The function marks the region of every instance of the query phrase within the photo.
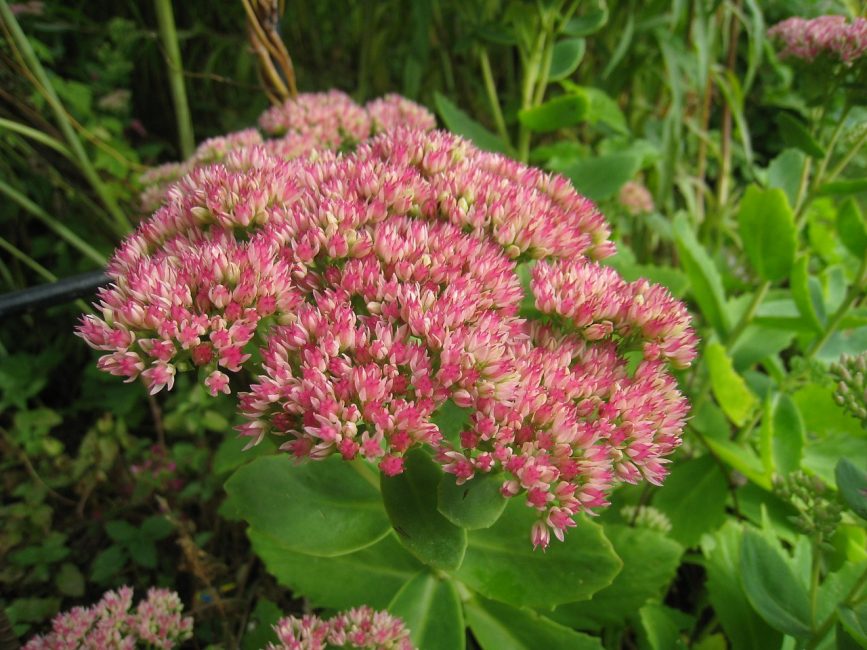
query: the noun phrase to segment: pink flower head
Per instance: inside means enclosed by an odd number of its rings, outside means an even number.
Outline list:
[[[116,648],[132,650],[142,644],[165,650],[171,650],[192,636],[193,619],[189,617],[183,617],[183,606],[177,594],[164,589],[151,588],[143,601],[131,612],[133,591],[130,587],[122,587],[118,590],[106,592],[97,604],[89,608],[77,607],[58,615],[53,619],[51,632],[43,636],[34,637],[24,646],[24,650],[82,650],[86,648]]]
[[[600,261],[614,253],[609,227],[592,202],[576,193],[569,180],[475,148],[460,136],[426,129],[432,124],[414,107],[393,96],[355,109],[347,96],[334,94],[303,97],[262,117],[264,128],[286,132],[279,146],[252,143],[230,149],[215,163],[194,168],[168,188],[163,206],[120,246],[109,267],[114,283],[99,293],[98,316],[84,318],[77,333],[103,354],[99,367],[130,380],[141,376],[151,391],[171,388],[176,372],[198,368],[210,395],[229,394],[239,385],[240,433],[256,445],[266,434],[278,438],[282,450],[298,458],[363,457],[389,476],[403,472],[405,453],[417,445],[430,448],[443,469],[464,483],[481,474],[500,473],[504,496],[524,496],[538,518],[530,534],[536,546],[562,539],[580,513],[608,506],[608,495],[617,484],[645,479],[658,484],[666,474],[666,458],[679,444],[688,408],[670,370],[691,364],[697,343],[686,308],[663,288],[641,280],[629,283]],[[449,401],[468,412],[467,426],[449,440],[437,426],[437,412]],[[336,133],[360,142],[352,152],[335,154]],[[296,632],[317,639],[320,627],[290,624]],[[371,120],[383,133],[365,140]],[[235,139],[207,147],[218,154]]]
[[[844,16],[826,15],[809,20],[798,17],[792,17],[777,24],[768,30],[768,35],[782,45],[781,57],[789,57],[811,62],[821,56],[825,56],[849,66],[867,53],[867,19],[859,17],[849,22]]]
[[[269,644],[268,650],[323,650],[327,648],[354,648],[370,650],[413,650],[409,632],[400,618],[395,617],[384,611],[377,611],[365,606],[338,613],[329,619],[322,619],[314,615],[306,615],[300,618],[292,616],[281,618],[274,627],[280,644]]]

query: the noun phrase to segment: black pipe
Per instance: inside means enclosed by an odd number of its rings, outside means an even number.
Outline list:
[[[91,296],[99,287],[107,285],[111,281],[104,271],[93,271],[57,281],[5,294],[0,295],[0,318],[25,311],[58,305],[68,302],[80,297]]]

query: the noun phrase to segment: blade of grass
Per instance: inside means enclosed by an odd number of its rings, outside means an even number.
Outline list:
[[[72,125],[65,109],[39,60],[11,10],[6,0],[0,0],[0,18],[12,44],[28,69],[34,76],[38,83],[37,88],[45,98],[54,113],[58,124],[78,164],[80,170],[123,231],[128,231],[132,228],[130,222],[98,175]]]
[[[5,182],[0,179],[0,193],[4,194],[33,216],[42,222],[63,239],[81,253],[102,267],[106,265],[107,259],[94,248],[62,223],[47,213],[39,206]]]

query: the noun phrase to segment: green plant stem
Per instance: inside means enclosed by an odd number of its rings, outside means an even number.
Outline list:
[[[526,110],[533,107],[533,101],[536,82],[538,77],[545,46],[546,32],[541,30],[525,67],[521,95],[521,109]],[[523,162],[528,161],[531,133],[527,127],[521,123],[518,138],[518,159]]]
[[[161,43],[165,51],[166,61],[171,93],[174,106],[180,149],[183,158],[189,158],[195,150],[195,142],[191,117],[186,92],[181,58],[171,0],[154,0]]]
[[[107,259],[93,247],[56,219],[50,215],[27,197],[4,182],[0,179],[0,193],[5,194],[16,203],[32,215],[41,221],[63,239],[87,257],[102,267],[106,265]]]
[[[867,287],[867,255],[862,260],[855,281],[850,287],[845,298],[828,322],[827,326],[821,337],[816,341],[812,345],[805,355],[805,359],[811,359],[818,353],[831,337],[847,314],[853,303],[864,293],[865,287]]]
[[[480,65],[481,67],[484,85],[490,106],[493,118],[498,132],[505,143],[511,146],[510,138],[501,109],[498,95],[494,81],[487,49],[482,47],[479,54]]]
[[[816,174],[815,186],[821,181],[833,155],[837,142],[845,124],[845,122],[852,107],[851,105],[847,105],[843,111],[833,131],[829,142],[827,146],[827,151],[821,162]]]
[[[71,152],[62,143],[43,132],[23,124],[8,119],[0,118],[0,129],[5,129],[31,139],[56,151],[68,159],[75,160]]]
[[[808,643],[804,646],[805,650],[814,650],[829,632],[836,621],[837,617],[836,607],[820,625],[813,636]],[[838,606],[848,607],[856,602],[861,591],[867,583],[867,567],[855,583],[847,595]]]
[[[728,350],[731,350],[746,328],[753,320],[760,306],[767,294],[771,286],[771,281],[764,281],[755,292],[751,301],[739,320],[726,339],[725,345]]]
[[[69,117],[39,60],[11,10],[6,0],[0,0],[0,17],[15,47],[38,83],[38,89],[45,98],[54,113],[58,124],[76,160],[81,171],[123,232],[131,230],[131,223],[99,177],[73,127]]]

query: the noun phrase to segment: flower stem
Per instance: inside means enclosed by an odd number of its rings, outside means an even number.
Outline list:
[[[487,48],[482,47],[479,56],[483,79],[486,92],[490,105],[494,121],[498,132],[505,143],[511,146],[510,139],[501,109],[498,95],[493,77],[489,58]]]
[[[804,646],[805,650],[814,650],[820,643],[828,633],[833,626],[837,619],[837,608],[835,608],[820,625],[813,636],[808,643]],[[850,590],[846,597],[839,603],[838,608],[841,606],[845,607],[854,604],[857,600],[861,591],[867,583],[867,568],[866,568]]]

